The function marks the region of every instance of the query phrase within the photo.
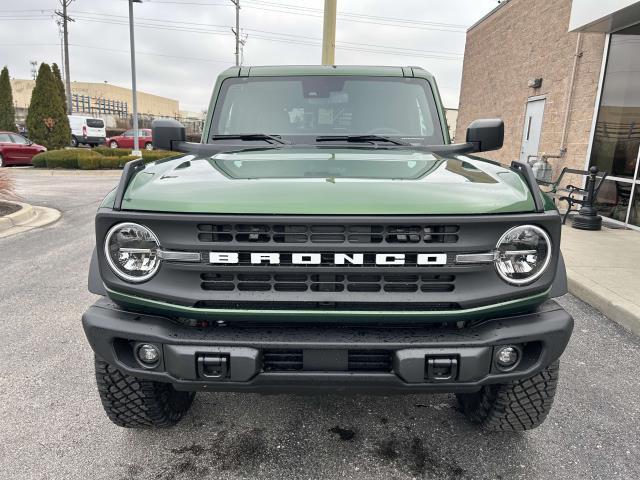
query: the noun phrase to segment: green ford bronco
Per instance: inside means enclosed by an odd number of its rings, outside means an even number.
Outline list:
[[[89,272],[89,291],[102,296],[83,316],[84,331],[95,353],[97,385],[104,408],[111,421],[123,427],[165,427],[177,423],[189,409],[197,391],[279,393],[456,393],[463,414],[487,430],[525,430],[541,425],[550,410],[558,379],[559,359],[571,336],[574,320],[553,299],[567,292],[565,268],[560,251],[561,221],[553,202],[538,189],[530,167],[517,161],[505,166],[472,154],[502,148],[504,125],[500,119],[477,120],[469,125],[465,143],[451,144],[440,97],[433,76],[417,67],[286,66],[233,68],[222,73],[215,85],[200,144],[185,141],[185,127],[173,120],[156,120],[153,126],[154,147],[177,152],[173,157],[151,163],[134,160],[125,166],[118,187],[105,198],[96,215],[96,245]]]

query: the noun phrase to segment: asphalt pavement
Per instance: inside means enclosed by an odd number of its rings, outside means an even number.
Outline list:
[[[554,407],[544,426],[532,431],[513,435],[481,432],[463,418],[452,395],[360,396],[314,395],[199,394],[189,415],[175,428],[156,431],[124,430],[110,423],[101,409],[93,375],[93,355],[81,328],[80,315],[96,298],[86,291],[86,276],[93,243],[93,216],[100,200],[116,183],[118,177],[99,175],[44,176],[11,168],[24,201],[61,210],[62,218],[52,225],[0,240],[0,479],[250,479],[254,478],[297,479],[343,478],[354,479],[557,479],[640,479],[640,340],[571,295],[559,300],[577,320],[574,335],[561,363],[561,379]]]

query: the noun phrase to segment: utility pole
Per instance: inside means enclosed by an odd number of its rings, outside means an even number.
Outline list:
[[[337,0],[325,0],[324,13],[323,33],[322,52],[322,65],[333,65],[335,62],[335,48],[336,26],[337,4]]]
[[[240,42],[240,65],[244,65],[244,48],[246,44],[248,38],[248,34],[243,34],[241,39]]]
[[[71,18],[67,15],[67,7],[71,4],[73,0],[60,0],[62,7],[62,12],[57,11],[54,13],[62,19],[63,27],[64,55],[64,67],[66,86],[67,105],[68,113],[72,114],[72,106],[71,83],[70,79],[69,56],[68,31],[68,21],[74,22],[75,20]]]
[[[132,96],[133,118],[134,142],[132,153],[135,156],[142,156],[139,147],[138,113],[137,108],[137,96],[136,77],[135,54],[134,25],[133,18],[133,3],[142,3],[142,0],[129,0],[129,19],[130,39],[131,61],[132,83]]]
[[[60,66],[63,82],[66,77],[65,68],[64,42],[63,39],[63,22],[59,17],[56,21],[58,27],[58,31],[60,39],[60,51],[61,58]]]
[[[236,22],[235,29],[231,29],[235,36],[235,62],[236,66],[240,66],[240,47],[241,43],[240,34],[240,0],[230,0],[235,6],[235,16]]]

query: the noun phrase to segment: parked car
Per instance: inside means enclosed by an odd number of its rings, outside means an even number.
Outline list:
[[[134,130],[130,129],[120,135],[107,138],[105,144],[111,148],[127,148],[132,149],[134,146]],[[139,129],[139,148],[143,148],[149,150],[153,149],[152,129]]]
[[[37,144],[25,137],[16,133],[10,132],[0,132],[0,167],[15,165],[28,165],[32,164],[32,159],[34,155],[47,151],[46,147]]]
[[[106,138],[106,131],[104,122],[102,119],[83,116],[68,115],[72,135],[71,140],[71,146],[76,147],[81,144],[85,144],[91,146],[91,147],[103,144]]]

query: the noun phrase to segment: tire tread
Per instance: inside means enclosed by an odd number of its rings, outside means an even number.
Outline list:
[[[96,357],[95,364],[96,382],[103,407],[110,420],[118,426],[129,428],[165,428],[175,425],[189,409],[195,397],[195,393],[177,391],[169,384],[140,379],[122,372],[112,365]]]
[[[556,361],[532,377],[510,383],[484,386],[479,392],[471,394],[461,394],[457,395],[462,410],[468,418],[487,430],[500,431],[521,431],[535,428],[544,422],[552,406],[559,377],[559,361]]]

